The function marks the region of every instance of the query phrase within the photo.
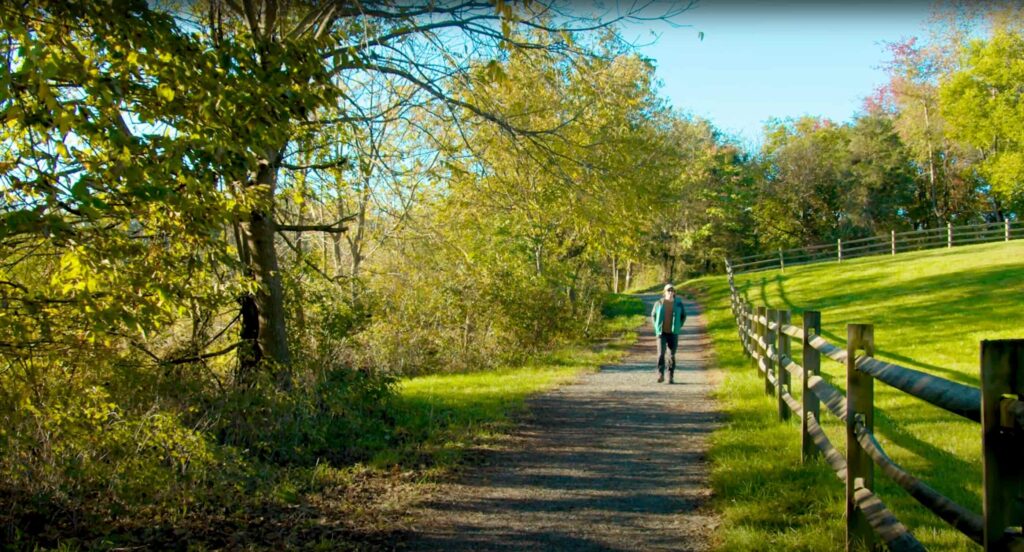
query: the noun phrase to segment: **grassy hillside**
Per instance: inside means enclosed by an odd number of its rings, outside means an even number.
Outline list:
[[[1024,338],[1021,309],[1024,303],[1024,240],[875,257],[738,276],[735,283],[751,304],[793,310],[795,325],[804,309],[822,312],[822,333],[834,344],[845,345],[846,323],[874,323],[877,357],[966,384],[978,386],[980,339]],[[776,422],[774,406],[742,351],[728,304],[728,286],[724,276],[688,282],[704,301],[719,364],[727,375],[718,393],[730,420],[713,438],[713,481],[718,506],[726,515],[719,543],[723,550],[773,549],[804,550],[838,549],[844,537],[842,484],[821,461],[809,467],[800,466],[798,421]],[[876,387],[876,431],[885,449],[900,465],[955,501],[981,513],[980,427],[879,383]],[[875,469],[879,495],[902,522],[930,549],[975,550],[980,548],[922,508]],[[823,376],[841,389],[845,387],[845,367],[822,357]],[[840,449],[846,439],[839,421],[824,413],[825,430]],[[793,358],[800,358],[800,344],[794,344]]]

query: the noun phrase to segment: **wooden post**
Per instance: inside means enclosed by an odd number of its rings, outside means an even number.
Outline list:
[[[802,364],[803,368],[802,387],[802,403],[804,415],[801,425],[802,459],[804,463],[811,461],[815,456],[820,455],[820,451],[810,436],[808,425],[808,417],[813,416],[814,420],[818,422],[820,415],[820,402],[816,394],[809,388],[808,380],[811,375],[820,375],[820,352],[812,347],[809,342],[815,336],[820,334],[820,311],[804,311],[803,316],[803,327],[804,337],[802,345]]]
[[[778,384],[776,390],[778,409],[778,414],[781,421],[789,420],[791,416],[791,410],[782,395],[790,391],[790,373],[785,367],[785,361],[782,359],[791,357],[791,340],[790,336],[782,331],[782,326],[790,324],[791,318],[791,313],[787,310],[777,310],[775,319],[778,326],[778,354],[779,362],[777,363],[776,376]]]
[[[770,324],[777,321],[778,313],[777,309],[767,309],[765,314],[766,318],[765,331],[765,339],[768,349],[765,354],[766,359],[765,388],[766,394],[778,396],[778,385],[773,385],[770,380],[770,375],[773,374],[778,378],[778,330],[772,331]],[[770,358],[769,352],[775,352],[776,360]]]
[[[875,534],[863,513],[856,506],[855,491],[860,486],[873,490],[873,462],[869,455],[862,449],[856,437],[855,427],[860,421],[869,431],[873,431],[873,377],[856,369],[857,351],[863,350],[865,356],[873,356],[873,326],[869,324],[848,324],[847,355],[847,406],[846,435],[847,457],[846,512],[847,528],[846,551],[875,548]]]
[[[1010,223],[1009,219],[1004,219],[1004,233],[1005,241],[1009,241],[1010,239]]]
[[[891,254],[894,255],[896,254],[896,245],[895,230],[891,230]]]
[[[983,484],[984,547],[986,551],[1008,549],[1004,534],[1007,528],[1020,526],[1024,520],[1024,466],[1020,459],[1024,437],[1009,413],[1010,407],[1024,397],[1024,339],[985,341],[981,341],[981,360]]]
[[[764,325],[761,321],[761,318],[765,316],[767,307],[759,306],[755,308],[755,313],[757,320],[754,324],[755,333],[758,339],[756,339],[753,348],[757,353],[755,356],[755,369],[759,369],[758,357],[763,357],[764,351],[759,343],[766,341],[766,329]]]
[[[947,248],[951,248],[952,247],[953,239],[952,226],[951,222],[947,222]]]
[[[837,240],[837,250],[838,262],[842,262],[842,247],[841,238],[840,238],[838,239]]]
[[[749,355],[749,346],[746,334],[747,322],[745,316],[745,304],[737,295],[736,300],[736,318],[740,340],[744,350],[744,354]]]
[[[749,357],[751,354],[751,320],[747,316],[751,310],[751,305],[742,300],[739,304],[739,309],[741,313],[743,325],[743,350]]]
[[[756,373],[758,368],[757,363],[757,357],[758,345],[755,338],[759,335],[759,327],[756,321],[750,320],[748,317],[748,337],[750,354],[753,367]],[[747,305],[747,311],[748,315],[755,315],[758,308],[749,303]]]
[[[750,331],[745,338],[750,340],[751,348],[751,366],[753,366],[756,373],[758,370],[758,349],[757,336],[761,335],[761,330],[757,322],[756,322],[749,319],[745,321],[751,326],[748,328]],[[759,308],[749,303],[746,306],[746,313],[751,314],[757,314],[758,309]]]
[[[782,249],[780,246],[779,251],[780,272],[784,272],[784,259]]]

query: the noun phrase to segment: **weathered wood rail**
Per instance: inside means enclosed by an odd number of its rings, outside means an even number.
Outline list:
[[[921,504],[988,551],[1024,550],[1021,526],[1024,521],[1024,340],[981,341],[981,389],[874,358],[874,327],[869,324],[848,324],[846,348],[832,344],[821,336],[821,312],[804,311],[801,326],[791,324],[791,312],[753,306],[737,294],[732,267],[726,264],[731,294],[731,307],[743,348],[764,381],[766,394],[773,396],[780,420],[788,420],[794,414],[801,419],[802,460],[806,462],[820,454],[846,485],[847,550],[883,545],[895,551],[925,550],[921,544],[873,492],[875,466]],[[874,436],[874,384],[876,380],[981,425],[983,463],[983,512],[979,514],[957,504],[903,469],[889,457]],[[833,445],[820,424],[820,404],[846,424],[846,458]],[[846,396],[820,376],[821,357],[846,365]],[[793,339],[803,344],[800,362],[790,356]],[[801,391],[800,401],[791,395],[791,378],[797,378]]]
[[[848,240],[840,239],[836,242],[782,250],[776,252],[747,256],[730,260],[731,269],[735,274],[787,267],[826,261],[840,262],[858,257],[928,249],[1018,239],[1024,238],[1024,226],[1005,220],[1001,222],[954,226],[948,223],[945,227],[901,232],[892,231],[888,234]]]

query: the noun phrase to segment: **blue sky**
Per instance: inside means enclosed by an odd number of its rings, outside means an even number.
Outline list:
[[[658,78],[664,83],[661,93],[677,108],[711,120],[717,127],[751,144],[759,143],[763,123],[770,117],[795,117],[807,114],[824,116],[837,121],[849,120],[861,107],[863,98],[887,80],[880,66],[888,57],[882,42],[927,35],[927,22],[931,13],[929,2],[901,0],[841,3],[757,0],[703,0],[673,21],[690,26],[674,29],[666,23],[630,27],[625,35],[642,44],[658,40],[639,49],[642,54],[656,61]]]

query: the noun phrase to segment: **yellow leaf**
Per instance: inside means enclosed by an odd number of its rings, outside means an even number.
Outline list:
[[[168,102],[173,101],[175,94],[172,88],[165,84],[159,84],[156,88],[156,92],[158,96]]]

